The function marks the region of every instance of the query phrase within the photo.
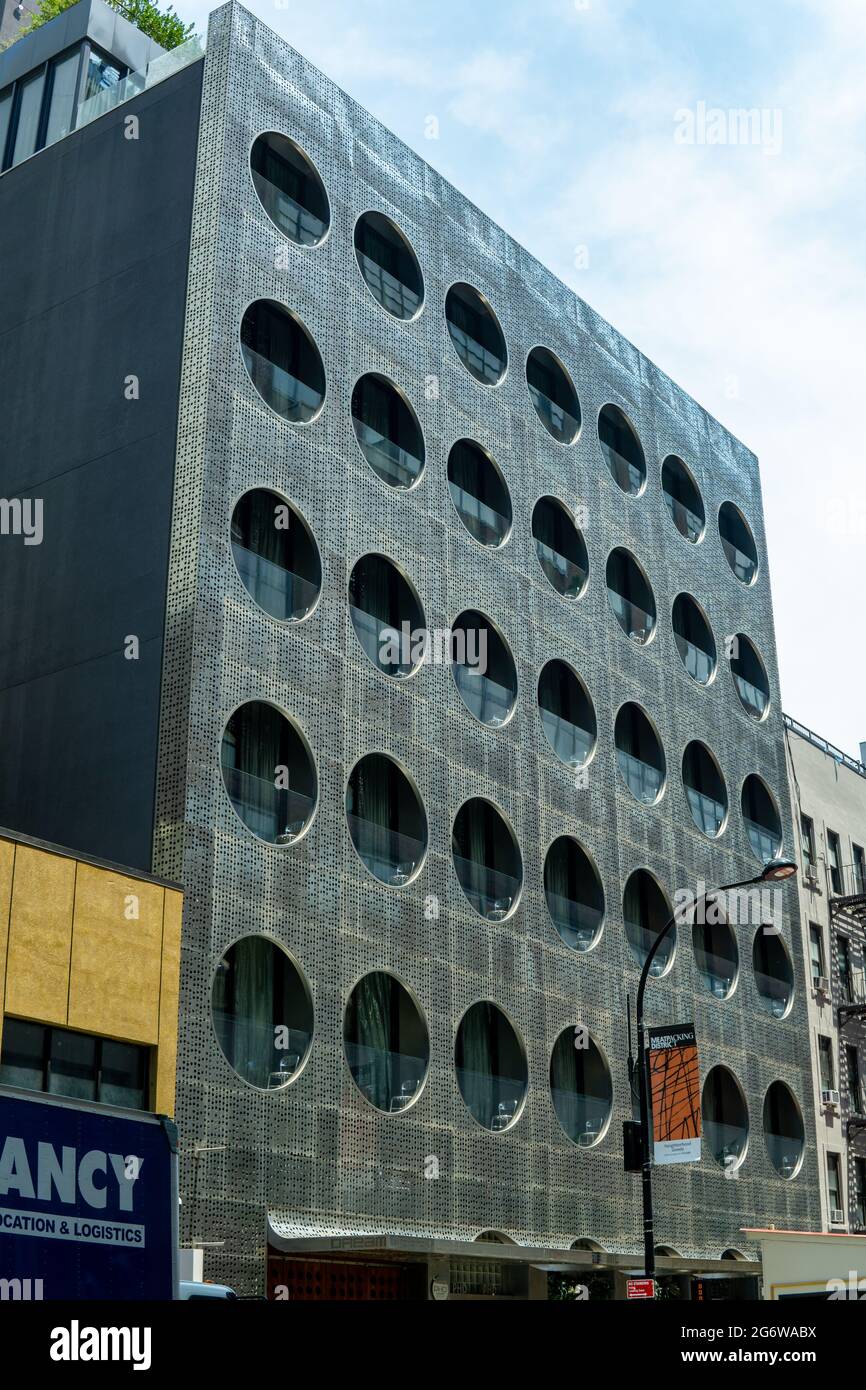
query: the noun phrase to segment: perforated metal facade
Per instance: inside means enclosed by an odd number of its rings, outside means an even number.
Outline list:
[[[226,1243],[208,1256],[210,1275],[249,1290],[262,1287],[266,1211],[278,1230],[303,1234],[394,1232],[468,1240],[496,1228],[522,1243],[563,1247],[586,1236],[617,1252],[640,1248],[638,1178],[622,1173],[621,1122],[628,1112],[624,1004],[638,977],[622,928],[622,887],[634,867],[647,866],[666,888],[740,880],[755,871],[738,806],[743,777],[758,770],[774,792],[791,846],[774,634],[756,458],[512,240],[261,22],[234,4],[211,16],[205,72],[184,363],[164,685],[156,869],[183,879],[186,895],[177,1112],[187,1152],[197,1142],[212,1149],[183,1171],[185,1237]],[[648,987],[650,1020],[696,1020],[703,1068],[724,1061],[742,1083],[752,1120],[749,1153],[733,1182],[711,1161],[656,1172],[657,1239],[687,1256],[744,1246],[741,1226],[810,1227],[818,1204],[812,1152],[791,1183],[772,1170],[761,1137],[761,1101],[772,1079],[784,1078],[800,1101],[811,1132],[808,1041],[802,991],[783,1021],[757,1007],[750,931],[741,931],[739,986],[725,1003],[699,990],[691,941],[681,939],[672,973]],[[364,657],[348,616],[347,581],[353,562],[371,550],[389,555],[414,582],[430,628],[446,628],[463,608],[480,608],[505,634],[519,673],[517,711],[503,729],[485,729],[464,708],[448,666],[427,665],[405,683],[387,679]],[[311,986],[316,1030],[307,1067],[285,1091],[257,1093],[232,1072],[216,1042],[209,1012],[213,972],[227,945],[249,932],[268,932],[291,952]],[[226,797],[218,761],[224,723],[242,700],[272,700],[299,724],[316,759],[320,799],[310,831],[293,847],[265,846],[243,828]],[[430,1032],[431,1066],[421,1098],[404,1115],[375,1112],[352,1083],[342,1051],[342,1018],[351,988],[364,973],[390,969],[416,994]],[[232,563],[229,522],[236,497],[258,485],[286,496],[311,526],[323,558],[323,595],[308,620],[286,628],[255,607]],[[424,799],[431,841],[422,872],[402,890],[378,884],[363,868],[346,832],[345,785],[354,762],[368,751],[387,751],[409,771]],[[300,317],[319,346],[328,382],[324,410],[310,426],[285,424],[260,401],[241,362],[238,327],[247,304],[262,296],[281,301]],[[454,1077],[454,1038],[461,1015],[477,999],[495,1000],[520,1032],[529,1062],[529,1098],[515,1127],[487,1133],[466,1112]],[[450,827],[463,800],[485,795],[504,812],[520,844],[525,878],[518,908],[505,922],[487,923],[472,911],[457,882],[450,854]],[[290,135],[316,164],[331,200],[331,231],[319,247],[305,249],[280,237],[257,200],[248,168],[252,140],[267,129]],[[409,398],[424,431],[427,465],[412,491],[393,491],[374,475],[359,452],[350,417],[352,386],[368,370],[389,376]],[[612,1068],[615,1110],[603,1142],[585,1150],[568,1141],[552,1110],[547,1069],[561,1030],[579,1023],[589,1028]],[[604,932],[595,950],[580,955],[561,942],[546,909],[541,876],[547,846],[572,832],[597,862],[607,900]],[[386,315],[361,280],[353,249],[353,223],[369,208],[386,212],[411,241],[425,277],[424,311],[409,324]],[[555,656],[570,662],[586,684],[599,719],[598,745],[584,790],[555,758],[541,730],[535,690],[542,665]],[[453,440],[476,439],[496,458],[512,496],[514,528],[501,550],[486,550],[467,534],[449,498],[445,464]],[[588,510],[589,587],[576,604],[558,597],[540,569],[531,532],[532,505],[545,493]],[[476,286],[493,305],[508,344],[509,368],[499,387],[482,388],[458,361],[444,321],[445,292],[458,280]],[[667,789],[657,807],[638,806],[616,771],[613,718],[624,699],[638,700],[658,728],[667,758]],[[564,361],[577,387],[584,424],[573,447],[557,445],[540,424],[527,391],[525,357],[540,343]],[[647,648],[629,641],[611,613],[604,582],[606,554],[618,543],[632,549],[652,583],[660,621]],[[690,739],[703,738],[723,768],[731,807],[726,831],[713,843],[693,828],[678,768]],[[596,417],[606,402],[618,403],[636,425],[648,463],[648,486],[639,498],[624,495],[599,454]],[[692,593],[708,613],[720,651],[719,674],[706,690],[689,679],[674,645],[669,611],[678,592]],[[743,713],[721,652],[725,633],[748,633],[767,663],[773,708],[762,724]],[[660,492],[660,464],[670,452],[687,461],[706,503],[707,535],[696,547],[677,535]],[[717,509],[730,498],[750,520],[761,562],[750,589],[735,580],[718,539]],[[783,933],[801,980],[801,941],[786,917]],[[424,1178],[428,1155],[439,1159],[439,1179]]]

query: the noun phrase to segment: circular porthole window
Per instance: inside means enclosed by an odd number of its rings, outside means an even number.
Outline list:
[[[794,979],[792,962],[781,935],[772,925],[762,925],[757,929],[753,946],[753,970],[759,1005],[763,1011],[778,1019],[784,1018],[788,1013],[794,994]]]
[[[300,320],[283,305],[274,300],[262,299],[251,304],[244,313],[241,328],[241,349],[244,364],[251,381],[261,399],[279,416],[287,422],[298,424],[310,423],[322,409],[325,393],[325,376],[321,356],[311,336]]]
[[[764,665],[756,648],[744,634],[737,634],[734,638],[731,657],[731,672],[738,697],[746,713],[756,720],[763,720],[768,708],[770,695],[769,683]]]
[[[457,283],[450,288],[446,297],[445,308],[446,321],[452,342],[458,355],[466,368],[475,379],[485,386],[494,386],[503,378],[507,364],[507,352],[504,338],[499,323],[488,302],[476,289],[466,283]]]
[[[673,915],[666,896],[653,876],[646,869],[637,869],[629,877],[623,894],[623,909],[626,938],[634,958],[641,969],[654,943]],[[672,964],[675,952],[677,927],[673,926],[664,938],[653,959],[649,974],[655,977],[665,974]]]
[[[370,554],[360,558],[353,567],[349,583],[349,606],[352,623],[359,642],[366,655],[376,668],[391,678],[404,678],[412,674],[423,661],[427,641],[425,620],[420,601],[409,581],[390,560],[380,554]]]
[[[604,893],[597,868],[581,845],[572,836],[564,835],[554,840],[547,853],[544,865],[544,889],[547,908],[556,930],[567,946],[579,951],[588,951],[600,939],[605,909]]]
[[[507,721],[514,707],[517,691],[517,678],[513,658],[504,640],[492,623],[476,610],[466,610],[455,620],[451,630],[452,673],[460,695],[467,708],[481,723],[498,728]]]
[[[763,1103],[763,1126],[765,1143],[770,1161],[778,1174],[787,1180],[794,1178],[801,1167],[805,1146],[805,1131],[801,1111],[793,1094],[783,1081],[775,1080],[768,1089]]]
[[[329,204],[323,183],[312,163],[295,142],[276,132],[267,132],[258,137],[252,147],[250,158],[252,180],[260,202],[274,226],[295,243],[309,247],[317,245],[324,239],[330,224]]]
[[[532,533],[540,565],[545,575],[557,593],[568,599],[577,599],[586,587],[589,566],[587,548],[583,537],[565,506],[554,497],[543,497],[536,503],[532,518]]]
[[[553,1050],[550,1066],[550,1084],[553,1107],[560,1125],[569,1139],[583,1147],[591,1147],[600,1142],[607,1128],[611,1112],[613,1095],[610,1071],[605,1056],[584,1027],[566,1028],[559,1036]]]
[[[410,489],[422,474],[425,458],[424,441],[419,423],[407,400],[386,377],[370,372],[361,377],[354,387],[351,404],[352,423],[363,455],[373,472],[391,488]]]
[[[707,685],[712,679],[716,669],[717,655],[715,642],[708,622],[700,607],[689,594],[681,593],[675,599],[672,611],[672,622],[675,644],[686,671],[697,684]]]
[[[523,871],[521,854],[512,830],[499,810],[489,801],[476,797],[466,801],[457,813],[452,832],[452,858],[459,883],[468,901],[477,913],[489,921],[500,921],[507,917],[516,905],[522,885]]]
[[[694,544],[701,540],[705,527],[705,510],[699,490],[683,461],[671,454],[664,461],[662,468],[662,490],[666,505],[676,528],[685,539]]]
[[[253,701],[240,706],[229,719],[222,737],[221,768],[224,784],[234,810],[252,833],[269,844],[288,845],[298,839],[312,819],[317,799],[317,777],[311,753],[295,725],[273,705],[262,701]]]
[[[759,862],[764,865],[779,855],[782,843],[781,819],[774,799],[762,779],[755,774],[750,774],[744,781],[741,794],[741,808],[749,844]]]
[[[530,397],[541,422],[550,435],[559,443],[570,444],[576,437],[580,427],[580,409],[577,396],[571,378],[562,364],[550,351],[542,347],[537,347],[530,352],[526,366],[526,374]]]
[[[664,788],[666,773],[666,762],[661,742],[651,722],[640,706],[633,702],[626,702],[617,713],[614,731],[617,763],[622,777],[633,796],[644,805],[651,805],[658,801]]]
[[[233,558],[244,586],[255,602],[271,616],[285,622],[302,620],[314,607],[321,588],[321,560],[313,535],[300,514],[281,497],[267,489],[255,489],[243,494],[234,508],[231,525],[231,543]]]
[[[646,481],[646,465],[643,450],[635,430],[622,410],[611,403],[603,407],[599,415],[598,434],[602,455],[614,480],[623,491],[631,495],[638,495],[644,488]]]
[[[528,1070],[524,1047],[516,1031],[502,1010],[490,1001],[481,1001],[472,1005],[463,1016],[457,1031],[455,1051],[455,1064],[458,1086],[465,1105],[475,1120],[487,1130],[499,1132],[510,1128],[518,1119],[527,1092]]]
[[[597,727],[595,713],[587,691],[572,669],[563,661],[551,660],[542,670],[538,686],[538,701],[542,727],[546,739],[558,759],[569,767],[576,768],[586,764],[596,745]]]
[[[710,899],[703,903],[700,915],[704,920],[695,920],[693,926],[693,946],[697,971],[702,987],[719,1000],[727,999],[733,992],[737,979],[739,967],[739,955],[735,936],[719,907]]]
[[[703,1132],[707,1148],[715,1162],[727,1172],[739,1167],[745,1158],[749,1135],[748,1111],[742,1089],[731,1071],[720,1064],[711,1069],[705,1080],[702,1093]]]
[[[420,1009],[409,992],[395,976],[382,970],[366,974],[356,985],[349,998],[344,1021],[344,1049],[347,1063],[354,1082],[364,1096],[376,1109],[392,1115],[409,1108],[420,1095],[428,1069],[430,1054],[428,1030]]]
[[[228,1063],[243,1080],[258,1089],[273,1090],[287,1086],[301,1070],[309,1052],[313,1031],[313,1008],[307,982],[289,955],[268,937],[250,935],[232,944],[218,962],[212,986],[212,1019],[218,1043]]]
[[[608,557],[606,569],[606,579],[609,603],[618,623],[629,638],[642,645],[646,645],[654,633],[656,622],[656,604],[650,584],[634,557],[625,548],[614,548]]]
[[[351,840],[361,860],[372,875],[390,886],[404,886],[417,874],[425,855],[428,835],[427,818],[418,792],[397,763],[385,754],[371,753],[362,758],[351,771],[346,794],[346,810]]]
[[[379,212],[371,211],[362,215],[355,224],[354,243],[356,256],[361,275],[374,297],[385,310],[396,318],[405,321],[413,319],[421,308],[424,295],[423,279],[418,261],[408,240],[392,220]]]
[[[684,751],[682,763],[682,779],[690,812],[697,828],[710,838],[715,838],[720,834],[727,815],[728,801],[723,777],[715,759],[707,747],[698,740],[689,743]]]
[[[745,585],[751,585],[756,578],[758,566],[757,548],[751,531],[742,513],[730,502],[724,502],[719,513],[719,531],[723,549],[731,569],[735,576]]]
[[[449,491],[458,514],[467,530],[480,544],[493,548],[501,546],[510,533],[512,522],[512,506],[507,486],[498,467],[490,455],[471,439],[460,439],[452,447],[449,454],[447,471]]]

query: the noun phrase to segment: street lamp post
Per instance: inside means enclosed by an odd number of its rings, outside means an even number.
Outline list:
[[[643,1008],[645,988],[652,963],[662,943],[676,922],[678,914],[674,913],[656,937],[645,959],[639,981],[636,1005],[640,1119],[644,1255],[644,1269],[646,1278],[655,1278],[654,1222],[652,1188],[652,1165],[650,1149],[649,1094]],[[796,864],[791,861],[774,860],[766,864],[760,874],[748,880],[707,890],[695,902],[691,910],[695,912],[699,903],[704,902],[711,896],[764,882],[785,880],[796,872]]]

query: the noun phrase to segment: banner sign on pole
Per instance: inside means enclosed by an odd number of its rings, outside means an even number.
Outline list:
[[[654,1163],[667,1164],[699,1161],[701,1154],[701,1105],[699,1068],[695,1029],[693,1023],[648,1029],[648,1064],[651,1107]]]

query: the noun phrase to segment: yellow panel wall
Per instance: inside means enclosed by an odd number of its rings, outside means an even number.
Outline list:
[[[166,889],[164,898],[162,970],[159,1018],[159,1039],[155,1094],[153,1101],[154,1109],[161,1113],[172,1114],[174,1109],[176,1072],[179,997],[179,984],[183,898],[180,892]]]
[[[154,1046],[158,1042],[164,888],[158,886],[79,862],[75,897],[68,1021],[68,1026],[83,1031],[98,1032]]]
[[[76,861],[25,845],[15,846],[15,855],[7,957],[5,1007],[6,1012],[46,1023],[65,1024],[67,1019],[73,905],[75,894]]]
[[[8,841],[0,840],[0,1003],[5,997],[6,961],[7,955],[9,918],[14,861],[14,846]],[[0,1007],[0,1048],[2,1048],[3,1007]]]
[[[151,1071],[151,1106],[171,1115],[174,1106],[183,893],[179,891],[0,836],[0,1020],[1,1050],[3,1013],[149,1046],[155,1049]]]

